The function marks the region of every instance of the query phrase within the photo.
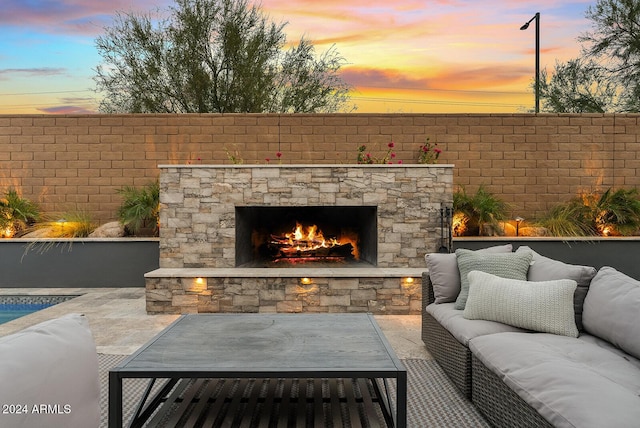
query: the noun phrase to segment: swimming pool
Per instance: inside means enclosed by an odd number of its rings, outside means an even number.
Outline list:
[[[18,318],[71,299],[77,296],[0,296],[0,324],[8,322]]]

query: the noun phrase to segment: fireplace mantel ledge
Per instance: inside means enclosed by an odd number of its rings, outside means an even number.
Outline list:
[[[317,169],[320,168],[454,168],[455,164],[407,164],[403,163],[401,164],[254,164],[250,165],[244,164],[200,164],[196,165],[190,164],[163,164],[158,166],[159,169],[174,168],[206,169],[215,168],[244,169],[269,168],[302,168],[306,169],[313,168]]]
[[[160,268],[146,273],[144,278],[183,278],[187,277],[222,278],[254,277],[267,278],[316,277],[323,278],[388,278],[421,277],[423,272],[427,271],[427,268],[384,268],[368,267],[366,268]]]

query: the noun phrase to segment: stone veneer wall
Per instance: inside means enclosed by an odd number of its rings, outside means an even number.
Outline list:
[[[210,166],[204,165],[160,166],[160,268],[227,268],[235,266],[235,206],[378,206],[378,267],[424,267],[424,253],[436,251],[440,244],[440,222],[439,211],[443,203],[451,207],[453,190],[453,165],[417,165],[320,165]]]
[[[378,314],[419,315],[422,310],[421,275],[425,268],[403,269],[393,273],[386,270],[353,268],[334,277],[335,272],[322,274],[320,269],[305,269],[303,273],[298,270],[283,268],[276,272],[265,273],[265,269],[238,269],[238,274],[234,275],[224,270],[220,272],[204,269],[159,269],[146,275],[146,309],[149,314],[168,314],[234,312],[270,312],[289,313],[312,312],[318,313],[341,312],[369,312]],[[302,282],[301,275],[309,279],[309,283]]]

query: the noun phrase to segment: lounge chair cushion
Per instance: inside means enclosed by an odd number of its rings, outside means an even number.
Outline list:
[[[474,338],[469,343],[470,350],[483,364],[555,427],[586,428],[617,427],[637,427],[640,420],[640,372],[630,356],[623,357],[591,342],[577,338],[541,333],[502,333]]]
[[[15,406],[0,414],[0,426],[17,428],[21,427],[76,428],[98,427],[100,423],[100,393],[98,363],[95,344],[86,317],[76,314],[72,314],[36,325],[11,335],[0,338],[0,403],[4,406]]]
[[[602,267],[591,282],[591,286],[584,303],[583,320],[585,330],[591,334],[599,337],[619,347],[636,358],[640,358],[640,282],[610,267]]]
[[[425,260],[427,265],[435,299],[434,302],[438,304],[443,303],[455,302],[460,290],[461,283],[460,278],[456,255],[453,253],[430,253],[425,256]],[[483,253],[512,253],[512,244],[507,244],[476,250],[476,252]]]

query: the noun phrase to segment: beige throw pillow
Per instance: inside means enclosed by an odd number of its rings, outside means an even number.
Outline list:
[[[573,303],[573,295],[577,285],[576,281],[567,279],[550,281],[535,282],[507,279],[479,271],[473,271],[468,274],[469,282],[469,295],[463,316],[468,319],[478,319],[494,321],[525,329],[573,337],[578,337],[578,330],[575,323]]]

